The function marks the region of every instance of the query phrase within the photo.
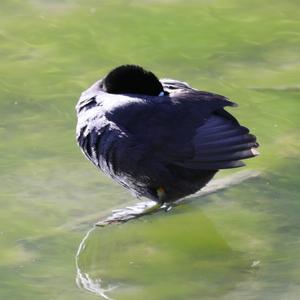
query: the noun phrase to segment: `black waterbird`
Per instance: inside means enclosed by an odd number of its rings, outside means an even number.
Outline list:
[[[169,79],[158,80],[153,73],[145,70],[141,67],[133,65],[123,65],[111,71],[105,78],[98,81],[82,94],[76,107],[78,116],[77,133],[77,141],[86,157],[95,165],[117,182],[128,189],[137,197],[145,197],[155,201],[159,204],[169,203],[194,193],[206,185],[220,169],[225,169],[243,166],[242,159],[250,158],[258,155],[256,138],[229,113],[223,107],[236,105],[223,96],[216,94],[197,90],[191,87],[187,83]]]

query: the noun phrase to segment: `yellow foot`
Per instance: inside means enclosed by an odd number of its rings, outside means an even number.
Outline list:
[[[158,196],[160,202],[163,203],[166,195],[165,189],[163,187],[159,187],[156,191],[157,192],[157,196]]]

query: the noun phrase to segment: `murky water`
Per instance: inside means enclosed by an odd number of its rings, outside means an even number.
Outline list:
[[[147,1],[82,1],[2,0],[0,6],[0,151],[0,202],[0,299],[96,299],[102,293],[113,299],[215,299],[230,300],[234,299],[295,300],[300,298],[300,200],[299,196],[300,148],[299,136],[300,124],[300,17],[298,1]],[[113,67],[123,63],[137,63],[150,69],[159,76],[184,80],[199,88],[225,94],[241,105],[233,110],[235,115],[259,137],[261,156],[248,162],[248,169],[261,170],[262,176],[165,213],[147,217],[122,225],[94,229],[86,240],[78,262],[82,274],[92,285],[89,291],[77,288],[75,257],[79,244],[95,222],[115,208],[122,207],[134,201],[129,193],[101,174],[86,161],[74,141],[75,117],[74,106],[81,91]],[[225,176],[231,172],[223,172],[219,176]]]

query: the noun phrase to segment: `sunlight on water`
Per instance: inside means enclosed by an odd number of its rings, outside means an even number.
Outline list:
[[[109,286],[108,288],[103,288],[102,285],[102,281],[100,278],[94,279],[90,278],[89,274],[88,273],[81,270],[79,261],[81,252],[85,251],[86,246],[86,242],[89,237],[91,233],[95,228],[94,227],[88,231],[81,242],[78,249],[76,256],[76,268],[77,272],[76,281],[78,287],[83,288],[97,295],[101,296],[106,299],[110,299],[107,295],[107,293],[118,287],[117,285],[113,286]]]
[[[89,0],[85,1],[3,0],[0,5],[0,114],[1,218],[0,239],[0,299],[45,299],[82,300],[110,297],[117,300],[136,299],[204,299],[233,300],[248,299],[297,300],[300,296],[300,235],[299,166],[300,145],[299,141],[300,17],[298,1],[290,0],[283,2],[275,0],[183,1],[105,1]],[[77,265],[81,271],[81,281],[87,285],[79,290],[75,282],[76,270],[74,257],[81,241],[94,224],[114,209],[124,207],[135,201],[130,194],[101,174],[85,160],[75,143],[75,105],[81,92],[110,69],[122,63],[140,64],[162,77],[174,78],[188,82],[194,87],[224,94],[240,105],[229,110],[259,137],[261,156],[248,162],[248,170],[261,170],[262,176],[164,213],[150,216],[121,225],[94,229],[83,243]],[[226,170],[219,177],[233,174]]]

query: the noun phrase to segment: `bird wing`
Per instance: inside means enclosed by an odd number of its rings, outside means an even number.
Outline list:
[[[255,156],[259,153],[255,149],[258,145],[255,138],[246,127],[240,125],[236,119],[223,108],[236,105],[223,96],[211,93],[187,89],[180,91],[176,90],[167,97],[148,97],[147,101],[126,106],[121,109],[116,108],[108,113],[107,117],[140,145],[139,158],[140,163],[157,166],[157,162],[166,165],[175,165],[190,169],[212,170],[239,167],[245,165],[240,160]]]
[[[176,161],[175,164],[188,168],[195,169],[205,169],[207,170],[232,168],[244,166],[244,163],[240,160],[256,156],[258,153],[255,149],[258,145],[255,136],[249,133],[249,130],[245,127],[240,125],[236,122],[216,113],[208,118],[204,124],[198,127],[191,143],[193,145],[194,151],[193,157],[186,159]]]

